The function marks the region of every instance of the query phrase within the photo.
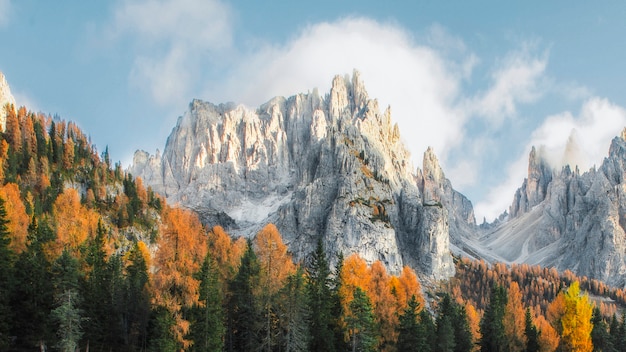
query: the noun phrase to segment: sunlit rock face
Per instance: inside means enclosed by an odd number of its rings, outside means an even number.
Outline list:
[[[11,93],[10,88],[7,82],[5,77],[1,71],[0,74],[0,126],[4,132],[6,125],[6,109],[7,104],[13,105],[16,109],[16,103],[14,98]]]
[[[278,96],[254,110],[240,105],[228,104],[217,105],[197,100],[192,101],[187,112],[180,118],[168,139],[162,155],[138,151],[130,171],[173,202],[196,210],[207,224],[222,224],[233,234],[250,236],[269,221],[275,223],[296,259],[302,259],[313,250],[318,239],[322,240],[330,255],[358,253],[369,262],[381,260],[392,273],[398,273],[405,263],[434,278],[446,278],[454,274],[450,248],[450,233],[459,238],[475,225],[471,203],[452,188],[442,171],[435,155],[430,149],[424,154],[424,171],[412,167],[408,151],[400,140],[399,127],[391,123],[390,110],[380,111],[377,101],[369,98],[359,74],[355,72],[352,77],[335,76],[330,92],[322,97],[317,91],[285,98]]]

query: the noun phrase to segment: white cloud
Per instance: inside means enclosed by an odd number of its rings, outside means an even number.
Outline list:
[[[3,27],[9,24],[11,13],[11,0],[0,0],[0,27]]]
[[[162,104],[179,104],[184,100],[188,100],[194,83],[193,76],[209,58],[214,58],[220,51],[229,49],[232,44],[231,10],[228,5],[218,0],[148,0],[132,1],[128,0],[120,3],[115,11],[114,22],[109,34],[115,39],[125,39],[129,36],[133,43],[135,59],[129,79],[134,86],[147,90],[156,102]]]
[[[526,44],[521,50],[510,53],[503,61],[498,69],[494,70],[491,76],[492,83],[489,89],[481,95],[470,102],[469,109],[478,115],[486,118],[498,128],[505,118],[515,116],[518,103],[531,103],[537,100],[544,92],[542,81],[548,60],[547,51],[538,56],[534,54],[533,46]]]
[[[528,154],[532,146],[539,148],[552,167],[559,169],[565,165],[569,165],[573,168],[577,165],[582,173],[595,165],[599,166],[607,155],[611,139],[619,134],[626,125],[626,110],[604,99],[595,97],[588,100],[582,105],[580,113],[576,116],[569,112],[564,112],[560,114],[547,117],[542,124],[532,134],[523,154],[518,157],[508,169],[506,180],[490,190],[485,200],[477,203],[475,209],[479,219],[485,216],[488,220],[492,220],[509,207],[515,190],[520,187],[523,178],[527,176]]]
[[[427,146],[432,146],[441,158],[462,139],[465,115],[454,107],[458,94],[459,79],[462,73],[457,72],[465,63],[449,62],[434,49],[416,44],[405,30],[393,24],[385,24],[362,18],[350,18],[331,23],[322,23],[307,27],[297,36],[283,45],[274,46],[268,45],[243,56],[225,84],[209,87],[204,97],[213,101],[235,101],[255,106],[277,95],[291,95],[297,92],[305,92],[317,87],[323,92],[328,90],[334,74],[349,74],[355,69],[360,71],[370,96],[378,99],[382,109],[391,104],[393,118],[399,125],[402,135],[411,139],[405,141],[412,153],[414,159],[420,161]],[[467,55],[467,60],[476,60],[473,56]]]

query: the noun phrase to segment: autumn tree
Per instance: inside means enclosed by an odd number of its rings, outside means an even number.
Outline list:
[[[394,346],[397,339],[396,328],[398,323],[397,308],[397,303],[395,298],[391,291],[390,278],[384,266],[380,261],[375,261],[369,269],[369,281],[366,288],[372,304],[378,333],[378,350],[385,351]]]
[[[156,271],[154,275],[154,303],[165,308],[171,314],[173,323],[170,328],[177,343],[187,349],[193,342],[185,338],[189,331],[189,322],[185,314],[186,308],[190,308],[198,301],[199,293],[199,282],[193,275],[198,272],[206,254],[206,238],[199,220],[195,214],[179,208],[173,208],[163,213],[163,222],[159,247],[154,260]]]
[[[51,253],[52,257],[58,256],[63,249],[67,247],[74,255],[78,256],[78,250],[80,245],[84,243],[89,236],[94,236],[95,234],[99,218],[98,214],[93,211],[86,208],[81,204],[78,192],[72,188],[68,188],[59,195],[53,205],[53,213],[56,220],[57,240],[51,244]]]
[[[264,321],[264,334],[262,342],[265,350],[270,351],[276,343],[274,336],[277,334],[276,327],[278,309],[277,294],[279,290],[283,285],[285,280],[294,270],[294,266],[290,255],[288,254],[286,245],[283,244],[282,239],[276,227],[272,224],[268,224],[258,233],[255,239],[255,251],[259,260],[260,270],[260,285],[259,300],[263,309]]]
[[[525,335],[525,315],[522,300],[522,294],[517,283],[516,282],[512,282],[509,287],[507,301],[504,312],[503,322],[507,343],[507,350],[511,352],[523,352],[526,348],[527,339]]]
[[[556,351],[560,343],[560,338],[558,333],[554,327],[541,315],[536,317],[536,321],[537,327],[539,331],[539,351],[544,352],[551,352]]]
[[[565,306],[565,311],[561,318],[562,330],[562,344],[567,350],[576,351],[593,351],[591,336],[592,327],[591,320],[593,307],[586,294],[581,294],[578,281],[574,281],[564,294]]]
[[[0,188],[0,197],[5,199],[5,209],[8,221],[7,228],[11,236],[11,241],[10,248],[17,254],[21,253],[26,247],[26,241],[30,220],[21,197],[19,186],[14,183],[8,183],[1,187]]]

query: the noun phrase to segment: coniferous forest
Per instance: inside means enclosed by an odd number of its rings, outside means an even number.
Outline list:
[[[511,267],[456,257],[456,276],[442,283],[422,282],[409,266],[396,275],[390,275],[380,261],[369,265],[357,255],[346,253],[346,257],[328,258],[321,242],[305,260],[295,263],[275,226],[268,224],[251,240],[230,237],[221,227],[205,228],[194,212],[170,206],[139,179],[123,171],[120,164],[111,164],[107,149],[100,153],[76,124],[53,117],[7,106],[6,128],[0,135],[0,351],[459,351],[626,351],[626,294],[601,282],[550,269],[523,265]]]

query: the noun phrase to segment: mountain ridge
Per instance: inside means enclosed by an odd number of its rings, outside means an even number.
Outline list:
[[[192,101],[189,111],[179,119],[168,140],[163,154],[151,156],[142,150],[136,153],[130,172],[141,177],[157,191],[161,191],[172,201],[194,208],[202,207],[233,221],[229,230],[235,234],[248,235],[267,222],[275,222],[296,258],[301,258],[313,250],[316,240],[321,237],[330,253],[358,253],[369,262],[381,260],[391,272],[397,272],[406,264],[419,268],[426,274],[445,279],[454,273],[450,253],[450,219],[454,219],[452,233],[459,227],[458,222],[475,224],[471,202],[452,189],[431,149],[424,154],[425,170],[413,169],[408,151],[400,139],[399,127],[392,125],[389,108],[381,113],[376,100],[369,99],[359,73],[355,71],[352,77],[335,76],[329,93],[322,98],[317,91],[288,98],[277,97],[253,111],[241,106],[204,103],[198,100]]]

